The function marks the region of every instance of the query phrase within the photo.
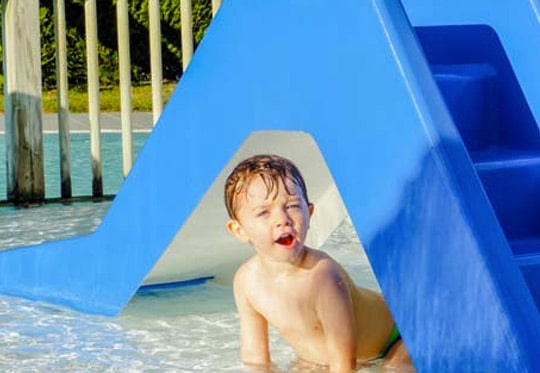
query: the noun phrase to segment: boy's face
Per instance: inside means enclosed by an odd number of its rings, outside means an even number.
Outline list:
[[[260,177],[255,177],[249,184],[244,192],[237,196],[237,219],[230,219],[227,224],[227,229],[241,241],[251,243],[260,255],[280,261],[293,261],[302,253],[305,239],[308,231],[310,217],[313,211],[313,205],[308,205],[302,194],[301,189],[294,183],[287,179],[287,190],[281,181],[277,192],[268,193],[267,187]]]

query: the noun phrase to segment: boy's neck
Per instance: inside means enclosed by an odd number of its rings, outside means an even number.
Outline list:
[[[303,268],[303,263],[306,257],[311,249],[307,246],[303,246],[303,248],[298,254],[292,261],[280,261],[258,254],[257,253],[257,257],[262,268],[269,273],[274,275],[285,274],[292,274]]]

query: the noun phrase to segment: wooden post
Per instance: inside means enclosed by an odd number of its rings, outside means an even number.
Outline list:
[[[60,154],[61,198],[72,198],[70,154],[69,111],[67,50],[66,35],[67,32],[65,14],[65,4],[64,0],[54,0],[55,26],[56,52],[57,101],[58,107],[59,150]]]
[[[183,71],[185,71],[191,60],[193,53],[194,48],[193,43],[192,10],[192,0],[180,0],[181,10],[181,35],[182,57]]]
[[[101,147],[100,110],[100,97],[99,74],[98,51],[97,12],[96,0],[85,0],[85,29],[86,35],[88,98],[91,152],[92,184],[92,194],[95,198],[103,196],[103,183],[102,170]]]
[[[150,48],[151,70],[152,98],[153,120],[153,124],[155,125],[163,109],[163,93],[162,63],[161,40],[160,9],[160,4],[159,0],[149,0],[149,34]]]
[[[132,132],[131,113],[132,109],[131,86],[131,66],[130,57],[129,34],[129,17],[127,0],[118,0],[116,7],[117,15],[118,50],[119,58],[120,91],[121,99],[121,115],[122,137],[123,172],[125,178],[130,171],[133,161]]]
[[[2,0],[3,12],[2,11],[4,67],[4,93],[5,105],[7,168],[7,199],[17,204],[29,204],[42,202],[45,197],[42,122],[42,97],[40,38],[39,7],[39,0]]]
[[[220,6],[221,6],[222,0],[212,0],[212,15],[215,16]]]

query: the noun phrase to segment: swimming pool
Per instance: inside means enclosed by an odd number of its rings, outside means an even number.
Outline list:
[[[5,372],[246,372],[238,360],[238,319],[230,286],[209,281],[203,285],[174,289],[138,292],[118,317],[112,318],[84,314],[42,303],[0,295],[0,371]],[[52,204],[30,209],[0,208],[0,248],[10,248],[60,238],[88,233],[97,227],[111,202],[92,203],[88,202],[68,205]],[[357,283],[378,290],[376,281],[350,221],[345,220],[322,247],[343,264]],[[295,358],[291,349],[272,330],[271,345],[273,361],[285,372]],[[115,193],[121,182],[121,158],[117,156],[118,165],[104,168],[104,176],[117,182],[105,188],[107,193]],[[120,134],[107,134],[107,141],[103,142],[105,152],[119,152]],[[80,174],[74,180],[74,194],[83,194],[84,190],[78,183],[91,180]],[[46,172],[49,180],[53,180],[55,167],[47,167]],[[47,139],[45,148],[58,146],[53,139]],[[84,134],[77,134],[79,143],[85,145]],[[144,133],[137,139],[139,146],[144,140]],[[89,162],[86,172],[80,169],[77,173],[90,172]],[[53,191],[59,189],[52,185],[46,185]]]
[[[90,141],[88,133],[71,133],[70,140],[70,151],[72,186],[73,196],[90,196],[92,192],[92,184],[90,150]],[[123,180],[122,165],[121,134],[114,132],[106,132],[101,135],[103,188],[104,195],[116,194]],[[45,133],[43,137],[44,157],[45,188],[46,198],[52,198],[60,197],[60,175],[58,135],[54,133]],[[6,170],[6,163],[5,136],[0,133],[0,200],[6,200],[6,184],[5,180]],[[134,132],[132,137],[134,158],[137,155],[148,136],[148,132]]]

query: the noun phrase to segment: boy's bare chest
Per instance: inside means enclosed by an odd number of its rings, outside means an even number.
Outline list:
[[[299,333],[303,334],[317,332],[320,328],[320,324],[317,316],[315,295],[311,293],[309,284],[304,281],[292,281],[288,283],[266,283],[264,287],[259,287],[259,291],[251,295],[251,302],[256,309],[265,317],[269,324],[276,328],[282,333]]]

